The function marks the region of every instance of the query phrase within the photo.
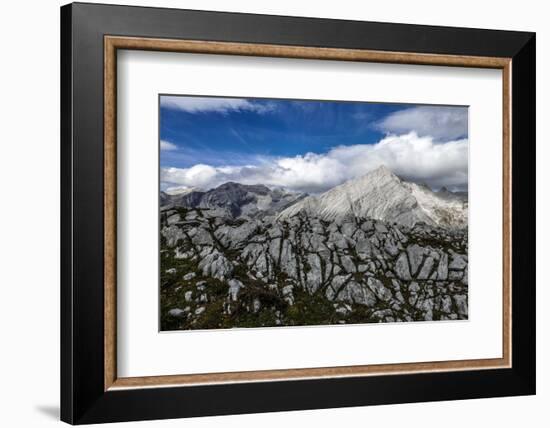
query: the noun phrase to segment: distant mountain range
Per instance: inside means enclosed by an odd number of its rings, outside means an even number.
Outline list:
[[[229,182],[208,191],[196,189],[183,189],[171,193],[161,192],[160,203],[163,208],[171,207],[197,208],[213,210],[220,216],[228,216],[234,218],[255,218],[274,215],[278,219],[283,220],[302,214],[314,216],[327,221],[337,220],[344,217],[353,216],[412,226],[418,223],[447,228],[459,229],[467,227],[468,217],[468,195],[464,192],[452,192],[444,188],[435,193],[427,186],[404,181],[394,174],[384,165],[360,177],[347,181],[319,195],[310,195],[288,191],[280,188],[271,189],[264,185],[247,185]]]
[[[161,206],[208,209],[217,212],[218,216],[229,216],[233,218],[246,217],[255,217],[269,215],[275,215],[307,196],[306,194],[287,191],[279,188],[271,189],[264,185],[246,185],[232,182],[228,182],[208,191],[196,190],[170,195],[161,191]]]

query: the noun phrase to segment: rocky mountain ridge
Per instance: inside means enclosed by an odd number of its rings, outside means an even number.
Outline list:
[[[412,227],[349,215],[330,221],[302,212],[288,219],[278,219],[273,216],[250,219],[221,216],[217,209],[171,208],[161,211],[161,330],[256,327],[466,319],[468,315],[468,282],[467,231],[463,229],[449,229],[418,224]]]
[[[196,209],[208,209],[216,212],[218,216],[226,216],[232,218],[244,217],[249,218],[267,215],[274,215],[307,196],[302,193],[292,192],[279,188],[271,189],[264,185],[246,185],[238,183],[228,182],[208,191],[194,190],[173,195],[161,192],[161,207],[165,208],[172,207],[180,207]]]
[[[300,212],[306,212],[329,221],[348,215],[373,219],[410,226],[420,223],[449,228],[463,228],[467,226],[467,200],[446,190],[442,192],[434,192],[426,186],[405,182],[395,175],[386,166],[382,166],[363,176],[339,185],[318,196],[309,196],[281,212],[278,218],[290,218]]]

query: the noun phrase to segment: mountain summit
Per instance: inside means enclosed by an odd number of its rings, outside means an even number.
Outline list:
[[[318,196],[309,196],[279,213],[279,219],[289,218],[300,213],[317,216],[325,220],[330,221],[349,215],[411,226],[418,223],[425,223],[429,225],[450,228],[462,228],[467,226],[467,203],[459,196],[455,197],[449,196],[450,192],[440,195],[425,186],[403,181],[385,166],[381,166],[367,174],[339,185]]]

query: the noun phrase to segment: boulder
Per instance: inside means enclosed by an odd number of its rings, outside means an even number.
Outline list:
[[[398,258],[395,264],[395,272],[398,278],[402,279],[403,280],[411,280],[411,276],[409,268],[409,265],[406,253],[402,252]]]
[[[448,257],[445,253],[441,256],[437,270],[437,279],[440,280],[446,280],[448,277]]]
[[[229,288],[228,292],[229,298],[233,301],[237,301],[240,289],[244,287],[243,283],[241,281],[234,279],[230,279],[228,282]]]
[[[198,266],[202,271],[203,276],[210,276],[217,279],[222,280],[231,275],[234,268],[227,258],[217,251],[214,251],[199,262]]]
[[[414,276],[417,272],[419,267],[422,262],[424,254],[424,249],[416,244],[407,246],[407,252],[410,265],[410,273]]]
[[[182,309],[178,308],[175,308],[170,310],[169,309],[168,314],[171,316],[177,318],[181,318],[185,316],[187,312]]]

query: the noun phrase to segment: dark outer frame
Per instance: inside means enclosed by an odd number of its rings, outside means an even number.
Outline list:
[[[61,420],[76,424],[323,408],[535,394],[535,37],[532,33],[258,15],[75,3],[61,8]],[[433,54],[501,57],[512,59],[512,160],[514,173],[512,181],[512,368],[339,378],[120,390],[104,390],[104,243],[103,60],[105,35],[358,49]]]
[[[104,39],[105,52],[104,63],[104,194],[104,320],[105,348],[104,355],[105,391],[112,389],[267,381],[397,374],[441,371],[507,368],[511,367],[511,297],[511,271],[510,258],[511,248],[510,217],[511,213],[510,118],[510,98],[511,60],[507,58],[408,53],[352,49],[225,42],[200,41],[194,40],[127,37],[106,35]],[[364,62],[402,63],[406,64],[492,68],[500,70],[502,77],[502,106],[503,132],[502,136],[503,206],[502,228],[503,236],[503,277],[502,358],[497,358],[382,364],[359,365],[231,372],[217,372],[194,374],[174,374],[161,376],[119,377],[117,371],[117,279],[116,275],[117,255],[116,231],[117,227],[117,173],[116,169],[117,155],[117,51],[129,49],[154,51],[255,56]]]

